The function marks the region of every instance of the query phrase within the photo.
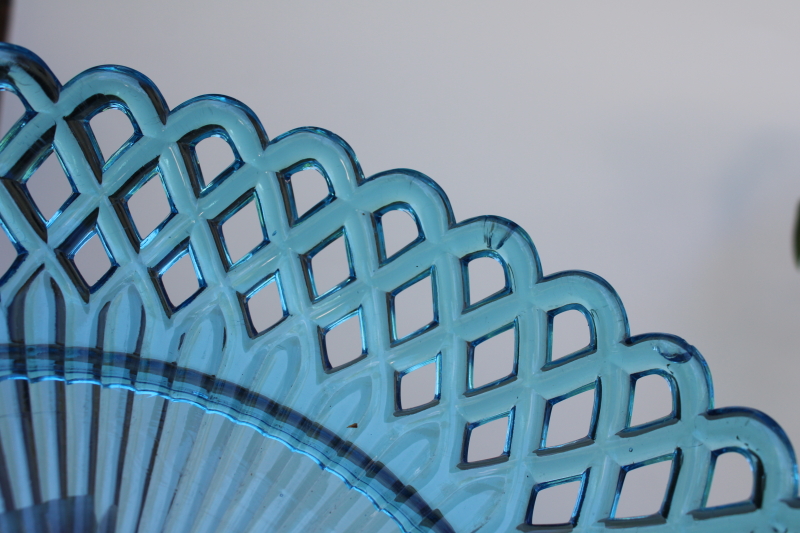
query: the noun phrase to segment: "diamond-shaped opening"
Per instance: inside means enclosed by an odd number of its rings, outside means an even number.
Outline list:
[[[709,474],[709,483],[706,490],[704,509],[755,503],[760,497],[760,488],[757,483],[757,477],[755,473],[759,468],[759,461],[747,451],[739,448],[725,448],[712,452],[711,462]]]
[[[89,125],[100,153],[103,162],[109,162],[117,152],[121,152],[133,139],[136,134],[136,130],[129,116],[122,110],[115,106],[111,106],[92,116],[89,120]]]
[[[485,464],[507,459],[510,453],[514,421],[514,408],[513,410],[472,423],[467,424],[464,442],[464,450],[462,454],[462,464],[467,466]]]
[[[177,212],[170,198],[161,173],[157,169],[147,174],[126,196],[126,206],[132,220],[135,233],[142,247],[149,243]]]
[[[25,186],[39,213],[42,220],[49,225],[77,196],[77,191],[62,162],[60,157],[56,151],[50,150],[24,181]]]
[[[216,231],[224,261],[228,267],[232,266],[247,258],[269,242],[267,230],[260,209],[260,205],[255,192],[249,192],[236,202],[212,222],[212,226]]]
[[[621,471],[611,517],[613,519],[640,518],[654,516],[666,516],[669,508],[675,474],[673,466],[675,454],[670,454],[641,463],[625,466]]]
[[[469,344],[468,391],[471,392],[504,382],[517,375],[518,359],[518,333],[517,322],[515,321],[474,341]]]
[[[385,207],[375,213],[376,233],[380,262],[385,263],[411,248],[416,244],[425,239],[419,222],[413,210],[407,203],[397,203]]]
[[[337,291],[356,279],[351,259],[349,246],[344,229],[341,228],[303,256],[303,261],[306,267],[305,271],[307,279],[309,291],[312,301],[316,301],[327,295]]]
[[[396,414],[405,414],[410,411],[415,412],[422,407],[433,405],[440,397],[440,386],[441,354],[436,357],[397,373],[396,386],[397,395]]]
[[[21,98],[12,91],[8,90],[0,89],[0,138],[8,134],[21,119],[26,115],[28,111]]]
[[[330,325],[320,330],[323,364],[323,368],[328,372],[339,370],[364,358],[367,354],[367,349],[363,323],[361,315],[361,308],[349,314]]]
[[[0,219],[0,283],[3,283],[12,273],[14,269],[21,261],[25,254],[25,250],[21,245],[14,237],[8,229],[2,219]]]
[[[533,490],[526,521],[528,525],[539,526],[575,526],[577,522],[583,498],[583,489],[587,475],[585,472],[583,475],[571,477],[549,482],[537,484]]]
[[[673,383],[663,374],[656,370],[631,376],[631,413],[628,428],[646,425],[675,417],[676,403],[673,393]]]
[[[254,337],[268,331],[284,320],[288,315],[279,274],[277,271],[275,274],[257,285],[245,295],[243,300],[250,326],[248,330],[249,334]]]
[[[283,193],[290,225],[293,226],[307,218],[335,199],[334,190],[329,178],[322,167],[315,161],[306,161],[279,173],[281,186]]]
[[[504,260],[494,251],[481,251],[462,258],[462,274],[464,286],[465,309],[473,308],[481,304],[486,303],[511,292],[511,288]]]
[[[186,306],[205,288],[206,284],[191,245],[184,245],[183,243],[174,250],[155,268],[155,272],[164,294],[168,308],[174,312]]]
[[[110,276],[111,270],[116,264],[100,232],[95,229],[83,242],[70,258],[77,269],[81,277],[92,292],[101,285],[101,280]]]
[[[194,151],[200,172],[198,177],[201,184],[201,188],[205,189],[210,184],[229,169],[236,167],[239,162],[238,157],[227,138],[223,137],[222,133],[218,132],[203,138],[194,144]]]
[[[595,348],[596,340],[593,322],[589,314],[583,306],[572,304],[548,312],[548,342],[547,365],[558,365],[592,352]]]
[[[545,413],[541,444],[541,449],[561,447],[570,444],[590,441],[594,436],[600,401],[598,381],[564,395],[548,400]]]
[[[11,240],[11,236],[7,233],[4,225],[0,222],[0,276],[2,276],[12,265],[16,259],[18,252],[14,242]]]
[[[390,312],[392,342],[404,341],[423,333],[434,327],[438,322],[438,311],[436,294],[435,273],[433,267],[405,283],[393,291],[388,295]]]
[[[84,221],[79,224],[69,236],[54,250],[59,261],[84,301],[88,302],[91,295],[112,276],[118,265],[101,230],[98,225],[97,220],[99,210],[95,209]]]

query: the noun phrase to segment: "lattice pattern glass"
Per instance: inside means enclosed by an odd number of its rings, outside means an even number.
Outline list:
[[[0,51],[2,87],[20,97],[27,111],[0,143],[0,237],[8,240],[0,281],[0,497],[0,528],[45,529],[59,523],[101,531],[225,531],[248,530],[422,531],[601,530],[635,526],[654,531],[781,531],[800,528],[796,457],[782,430],[767,415],[747,409],[714,409],[710,374],[700,353],[677,337],[658,334],[630,337],[624,309],[614,290],[592,273],[570,272],[544,277],[534,247],[524,230],[503,218],[483,217],[456,223],[445,194],[428,177],[403,169],[365,178],[349,145],[328,131],[304,127],[269,140],[256,116],[240,102],[221,96],[198,97],[170,110],[151,80],[124,67],[97,67],[61,86],[42,60],[24,49],[4,44]],[[729,505],[708,504],[716,466],[729,452],[744,458],[754,474],[748,498]],[[43,214],[27,186],[39,165],[55,153],[73,192],[50,214]],[[650,376],[665,380],[673,397],[670,414],[644,423],[632,420],[635,392]],[[92,131],[91,119],[110,107],[124,113],[133,126],[131,138],[106,160]],[[588,345],[567,354],[553,354],[553,325],[569,312],[586,319]],[[663,475],[663,495],[644,514],[628,511],[626,499],[640,473]],[[230,146],[232,162],[218,174],[203,171],[197,148],[212,138]],[[495,356],[485,348],[505,334],[510,341],[506,362],[488,382],[476,381],[475,368]],[[480,261],[494,261],[505,279],[488,295],[471,294]],[[554,427],[562,406],[585,398],[586,418],[573,436]],[[409,215],[417,236],[388,248],[384,225],[397,213]],[[429,315],[404,323],[403,299],[421,286],[430,302]],[[259,226],[247,247],[233,251],[229,236],[238,213]],[[137,220],[137,195],[151,185],[161,207],[156,220]],[[321,196],[305,207],[296,195],[304,172],[319,180]],[[90,242],[108,258],[101,272],[89,273],[80,253]],[[544,502],[568,499],[562,518],[542,518]],[[492,426],[499,437],[491,449],[476,449],[477,436]],[[415,400],[402,388],[425,378],[425,395]],[[319,258],[336,249],[342,262],[335,271]],[[334,346],[344,330],[355,343]]]

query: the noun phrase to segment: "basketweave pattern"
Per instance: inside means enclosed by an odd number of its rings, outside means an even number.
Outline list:
[[[714,409],[710,375],[701,354],[679,338],[665,335],[630,337],[624,309],[613,289],[591,273],[569,272],[543,278],[534,246],[523,230],[505,218],[483,217],[456,223],[444,192],[427,177],[406,169],[364,178],[352,150],[331,132],[309,128],[295,130],[269,141],[256,116],[240,102],[221,96],[198,97],[170,111],[152,81],[124,67],[100,67],[84,72],[62,87],[37,56],[7,44],[1,51],[4,87],[20,96],[28,111],[0,144],[0,218],[20,255],[0,281],[0,304],[11,325],[14,299],[38,276],[49,276],[66,303],[64,339],[40,338],[32,326],[22,327],[23,337],[0,326],[0,343],[95,347],[99,316],[104,312],[133,321],[139,308],[146,318],[103,343],[101,348],[174,364],[265,394],[348,440],[415,490],[434,510],[413,509],[378,485],[368,471],[314,442],[314,436],[291,435],[241,415],[237,418],[309,455],[371,498],[406,530],[500,531],[537,528],[527,523],[538,492],[557,483],[580,479],[582,486],[572,521],[559,527],[584,532],[639,525],[653,531],[782,530],[799,525],[796,458],[784,433],[767,415],[744,409]],[[625,473],[643,464],[672,459],[672,474],[661,513],[643,518],[616,519],[614,514]],[[510,327],[515,330],[517,349],[514,373],[488,386],[469,391],[469,343]],[[756,480],[751,501],[720,509],[703,508],[716,455],[737,450],[752,462]],[[146,243],[141,241],[124,209],[125,196],[153,170],[161,174],[175,212]],[[23,186],[32,169],[53,148],[77,191],[69,203],[46,224]],[[543,448],[543,434],[552,403],[582,390],[595,390],[595,412],[586,438],[554,448]],[[417,334],[396,340],[391,321],[391,295],[426,274],[433,284],[436,320]],[[218,223],[254,194],[269,240],[233,266],[226,257]],[[629,427],[635,379],[650,373],[662,375],[673,387],[673,415],[643,426]],[[317,295],[308,268],[309,257],[333,236],[346,237],[352,276],[328,294]],[[434,358],[439,370],[439,399],[414,413],[397,413],[396,375]],[[361,319],[365,355],[346,367],[329,368],[321,342],[326,330],[355,312]],[[116,264],[107,279],[90,289],[70,270],[69,253],[97,228]],[[550,362],[553,316],[568,309],[579,309],[588,319],[593,339],[587,350]],[[110,106],[125,111],[137,133],[113,157],[104,162],[87,122],[91,117]],[[285,319],[261,335],[253,330],[242,302],[246,295],[274,277],[285,300]],[[306,217],[293,211],[286,175],[309,164],[324,173],[333,194]],[[188,251],[201,275],[199,292],[177,308],[166,298],[157,280],[160,270]],[[466,260],[489,253],[504,265],[507,289],[469,307]],[[388,260],[381,249],[380,216],[392,207],[413,212],[422,238]],[[466,460],[470,429],[500,416],[509,420],[505,454],[493,460],[471,463]],[[218,177],[203,177],[191,145],[211,134],[225,138],[237,161]],[[295,346],[303,360],[262,370],[262,382],[253,381],[253,360],[275,353],[276,347]],[[219,353],[181,344],[202,327],[223,338]],[[199,393],[183,393],[166,387],[155,390],[235,416]],[[332,416],[340,406],[359,427],[350,429]],[[0,379],[22,376],[5,366]]]

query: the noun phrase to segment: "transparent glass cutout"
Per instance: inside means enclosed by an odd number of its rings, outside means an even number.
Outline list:
[[[109,161],[114,154],[116,152],[129,141],[135,132],[131,121],[125,113],[117,108],[111,107],[95,115],[90,119],[89,124],[90,128],[100,150],[104,162]]]
[[[99,235],[95,232],[77,251],[74,255],[72,259],[82,278],[90,288],[94,287],[97,283],[108,271],[114,265],[110,259],[103,243]]]
[[[41,164],[25,182],[27,190],[45,222],[51,222],[56,214],[67,205],[76,192],[62,165],[59,156],[52,150]]]
[[[587,320],[585,316],[581,311],[574,309],[569,309],[556,315],[552,318],[553,322],[551,337],[551,356],[550,361],[556,361],[566,356],[585,349],[591,344],[591,334]]]
[[[750,501],[753,495],[754,475],[750,462],[743,454],[735,451],[717,454],[714,464],[712,480],[705,506],[707,508],[739,503]]]
[[[582,483],[581,478],[572,481],[549,486],[536,491],[535,500],[530,521],[530,525],[564,525],[572,522],[576,509]]]
[[[170,303],[173,307],[177,308],[197,292],[201,287],[200,283],[197,278],[197,276],[193,262],[189,253],[185,253],[161,275],[161,280]]]
[[[268,282],[259,288],[247,298],[246,302],[252,326],[257,335],[269,329],[281,321],[286,315],[285,305],[282,299],[281,291],[277,277],[272,277]]]
[[[504,269],[501,263],[496,259],[490,256],[480,256],[472,259],[467,263],[469,292],[468,299],[468,304],[471,305],[478,303],[491,296],[506,289],[506,278]]]
[[[255,200],[250,200],[222,224],[221,230],[226,248],[231,264],[236,263],[266,240],[264,231]]]
[[[344,284],[353,277],[345,239],[343,234],[312,255],[310,259],[311,281],[315,297],[324,295],[336,287]]]
[[[289,190],[293,200],[295,211],[295,218],[299,219],[306,215],[311,209],[331,195],[326,178],[314,167],[297,171],[289,175]]]
[[[402,375],[400,379],[400,409],[405,410],[412,409],[431,402],[438,398],[438,369],[437,360],[432,360]]]
[[[510,416],[506,415],[474,427],[470,430],[467,453],[467,462],[471,463],[496,458],[508,453],[508,441],[509,417]]]
[[[362,335],[362,327],[360,313],[356,312],[349,315],[343,320],[330,327],[324,333],[324,339],[326,355],[329,368],[334,370],[355,360],[360,358],[366,352]]]
[[[18,251],[6,230],[5,226],[0,221],[0,279],[1,279],[16,260],[18,256]]]
[[[470,389],[475,389],[513,375],[516,371],[516,328],[512,326],[504,331],[496,334],[485,340],[480,340],[473,343],[472,354],[472,367]]]
[[[649,374],[636,379],[633,390],[633,408],[629,427],[634,427],[668,417],[673,413],[673,394],[667,379],[660,374]]]
[[[419,238],[420,234],[417,224],[413,216],[405,210],[397,208],[387,211],[380,215],[380,230],[382,234],[384,252],[383,253],[383,258],[389,258]]]
[[[400,340],[424,328],[435,321],[434,304],[432,282],[432,276],[428,275],[394,295],[393,300],[394,332],[394,339]]]
[[[552,405],[548,422],[544,447],[549,448],[573,442],[589,436],[593,420],[596,391],[595,387],[557,402]]]
[[[626,518],[641,517],[659,514],[665,499],[671,475],[672,459],[668,459],[632,469],[625,473],[622,488],[617,501],[613,518]]]
[[[27,111],[21,99],[11,91],[5,90],[0,90],[0,138],[4,137],[13,127],[26,113]]]
[[[148,177],[143,185],[138,188],[127,201],[127,206],[140,240],[144,244],[148,241],[148,237],[164,222],[174,213],[159,172],[155,172]]]
[[[226,140],[216,135],[211,135],[198,142],[194,147],[195,154],[201,173],[201,187],[205,187],[209,184],[236,161],[236,157],[230,145]]]

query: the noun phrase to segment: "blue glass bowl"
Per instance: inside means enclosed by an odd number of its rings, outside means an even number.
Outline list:
[[[0,288],[0,529],[42,531],[414,531],[600,530],[633,527],[656,531],[744,531],[800,528],[796,457],[783,431],[766,415],[749,409],[714,409],[710,374],[699,352],[679,338],[660,334],[630,337],[625,310],[613,289],[593,273],[567,272],[544,278],[533,243],[519,226],[496,216],[456,222],[444,192],[426,176],[405,169],[364,177],[350,146],[332,133],[311,127],[295,130],[270,140],[249,108],[225,96],[201,96],[170,110],[151,80],[125,67],[107,66],[88,70],[62,86],[38,56],[16,46],[0,46],[0,84],[19,98],[26,111],[0,143],[0,237],[8,239]],[[746,461],[748,498],[719,504],[711,498],[716,466],[732,454]],[[101,151],[93,122],[108,110],[124,113],[132,135],[111,154]],[[635,478],[655,468],[665,473],[653,506],[628,509]],[[641,421],[634,416],[636,400],[655,378],[667,391],[665,414]],[[586,341],[567,354],[554,349],[555,327],[567,315],[578,316]],[[561,437],[555,421],[579,398],[585,399],[585,416],[572,437]],[[212,173],[199,154],[210,139],[224,144],[231,163]],[[46,165],[57,170],[57,206],[45,210],[40,190]],[[571,486],[562,517],[550,518],[551,496]],[[410,233],[398,245],[391,225],[404,216]],[[237,241],[245,214],[252,220],[247,247]],[[484,285],[479,265],[495,268],[495,286]],[[310,203],[300,190],[315,179],[318,193]]]

